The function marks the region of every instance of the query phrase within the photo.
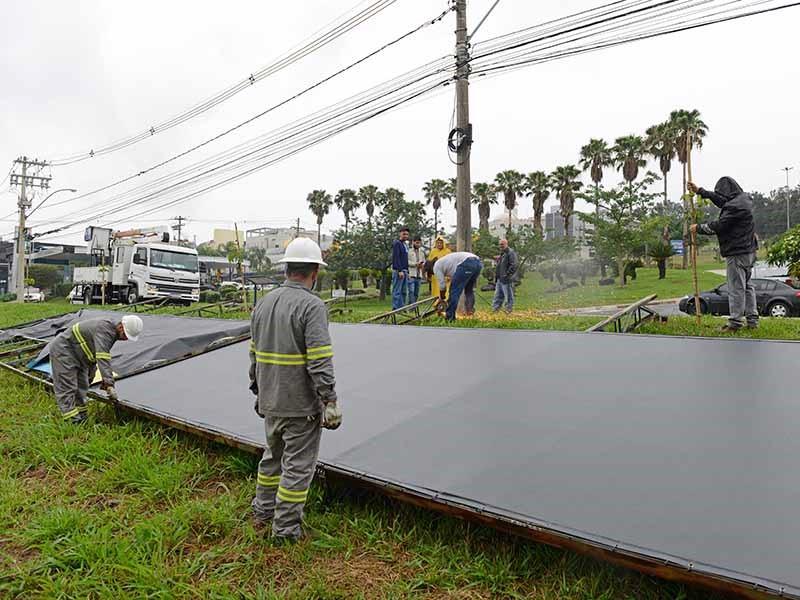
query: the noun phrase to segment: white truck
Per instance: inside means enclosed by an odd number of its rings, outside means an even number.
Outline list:
[[[83,238],[90,244],[94,266],[74,268],[73,280],[77,292],[83,298],[84,304],[100,303],[104,299],[106,303],[134,303],[146,299],[167,298],[177,303],[188,304],[199,301],[200,280],[197,250],[170,244],[167,228],[151,228],[116,232],[106,228],[88,227]]]

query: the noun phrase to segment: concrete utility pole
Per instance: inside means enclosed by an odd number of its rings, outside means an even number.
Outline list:
[[[299,237],[300,235],[300,227],[301,229],[300,222],[300,218],[297,219],[296,227],[296,231],[295,238]]]
[[[27,187],[38,187],[42,189],[47,189],[51,178],[34,175],[28,175],[28,167],[44,167],[47,163],[36,160],[31,160],[24,156],[15,160],[15,165],[21,165],[21,174],[13,173],[10,178],[11,185],[20,185],[20,194],[18,202],[19,215],[15,266],[16,302],[24,302],[26,268],[25,263],[26,227],[26,210],[30,208],[32,203],[26,197]]]
[[[180,245],[182,240],[181,234],[182,230],[182,226],[188,219],[185,217],[179,215],[179,216],[173,218],[174,221],[177,221],[177,224],[172,226],[172,229],[177,231],[177,244]]]
[[[456,197],[457,206],[456,251],[472,251],[471,213],[471,185],[470,162],[472,139],[472,129],[469,116],[469,75],[470,71],[468,34],[467,29],[467,0],[456,0],[456,94],[457,116],[456,129],[451,135],[449,142],[457,154],[457,174]]]
[[[795,167],[789,167],[787,166],[780,170],[785,171],[786,177],[786,211],[787,227],[787,231],[791,228],[790,223],[790,193],[789,176],[789,172]]]

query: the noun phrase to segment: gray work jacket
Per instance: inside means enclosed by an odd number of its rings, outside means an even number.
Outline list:
[[[325,403],[336,400],[332,345],[328,329],[327,309],[323,301],[300,283],[287,281],[280,288],[269,293],[260,300],[254,310],[251,323],[250,368],[251,389],[258,393],[258,414],[279,417],[303,417],[321,414]]]
[[[76,323],[59,335],[67,344],[82,365],[86,368],[90,368],[96,364],[105,386],[114,386],[114,377],[111,366],[111,350],[118,338],[116,329],[120,321],[119,319],[97,318],[83,321]]]

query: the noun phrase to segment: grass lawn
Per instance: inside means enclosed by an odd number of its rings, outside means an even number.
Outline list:
[[[713,599],[708,593],[656,580],[569,553],[531,543],[374,496],[325,497],[316,483],[312,488],[307,521],[326,535],[319,540],[276,549],[248,522],[249,504],[254,488],[255,457],[132,417],[117,424],[110,408],[90,403],[90,424],[78,429],[59,420],[52,397],[42,388],[0,370],[0,588],[1,598],[297,598],[405,598],[666,599]],[[77,307],[49,305],[0,305],[0,327]],[[540,327],[565,327],[569,320],[542,321]],[[477,319],[475,325],[502,326]],[[576,318],[571,328],[584,328]]]

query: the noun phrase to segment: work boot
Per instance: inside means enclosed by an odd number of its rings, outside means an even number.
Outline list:
[[[251,522],[253,526],[257,531],[264,530],[270,527],[272,521],[273,515],[265,516],[254,513],[251,513]]]
[[[86,422],[88,418],[86,413],[87,412],[83,411],[68,420],[70,423],[78,425],[82,424]]]
[[[279,536],[273,535],[271,539],[274,545],[279,546],[292,545],[302,541],[313,541],[321,538],[324,534],[304,523],[301,530],[301,534],[298,536]]]
[[[759,322],[757,321],[753,322],[748,322],[746,327],[749,329],[753,330],[758,329],[759,325]]]
[[[727,324],[721,328],[720,331],[722,333],[736,333],[742,328],[739,326],[732,326],[731,324]]]

